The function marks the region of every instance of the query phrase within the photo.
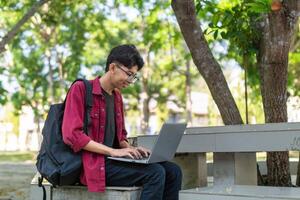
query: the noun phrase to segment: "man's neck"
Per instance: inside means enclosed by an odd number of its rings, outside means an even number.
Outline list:
[[[114,90],[114,88],[110,83],[110,82],[109,78],[107,74],[105,74],[99,79],[101,87],[105,90],[104,91],[111,95],[113,90]]]

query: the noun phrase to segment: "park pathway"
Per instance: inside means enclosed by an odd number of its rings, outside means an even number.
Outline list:
[[[30,183],[35,173],[35,167],[34,163],[1,163],[0,161],[0,200],[29,200],[30,190]]]

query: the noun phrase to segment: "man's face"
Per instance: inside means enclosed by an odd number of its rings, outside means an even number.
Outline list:
[[[138,70],[138,66],[134,66],[129,69],[123,65],[118,63],[111,63],[111,65],[113,65],[110,69],[111,73],[112,71],[111,81],[114,87],[120,89],[125,88],[130,84],[135,82],[136,80],[136,74]]]

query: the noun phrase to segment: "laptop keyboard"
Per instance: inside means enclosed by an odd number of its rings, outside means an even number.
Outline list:
[[[137,160],[145,160],[149,159],[149,155],[148,157],[136,158],[133,159],[129,157],[125,157],[126,159]]]

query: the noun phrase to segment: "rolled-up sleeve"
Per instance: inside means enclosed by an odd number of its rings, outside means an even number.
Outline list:
[[[91,139],[90,137],[83,132],[84,109],[85,97],[85,87],[83,82],[79,81],[75,83],[74,83],[70,89],[70,90],[67,96],[64,113],[62,128],[63,139],[64,143],[68,145],[72,148],[74,152],[77,152],[81,150]]]

